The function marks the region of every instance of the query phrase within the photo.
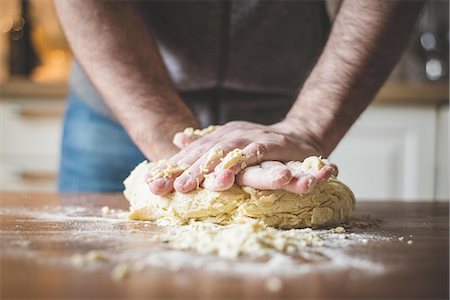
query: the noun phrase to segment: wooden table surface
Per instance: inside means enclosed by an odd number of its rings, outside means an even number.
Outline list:
[[[24,298],[103,298],[205,298],[249,298],[256,299],[279,298],[319,298],[323,299],[336,298],[393,298],[448,299],[449,293],[449,210],[448,203],[378,202],[358,202],[355,215],[369,215],[382,221],[374,227],[350,229],[357,234],[368,234],[384,238],[347,246],[343,251],[356,262],[368,261],[382,267],[380,272],[352,268],[353,264],[336,269],[313,269],[309,272],[284,277],[276,289],[267,288],[267,279],[258,275],[218,274],[200,269],[147,268],[134,272],[127,272],[123,280],[114,280],[112,275],[117,269],[117,261],[110,257],[129,259],[131,254],[142,253],[155,247],[154,241],[149,241],[149,237],[162,229],[148,223],[123,220],[128,205],[120,194],[75,195],[0,193],[0,199],[1,299]],[[74,255],[87,252],[92,249],[105,251],[110,256],[108,260],[81,267],[74,265]],[[102,216],[101,207],[107,205],[121,210],[113,217]]]

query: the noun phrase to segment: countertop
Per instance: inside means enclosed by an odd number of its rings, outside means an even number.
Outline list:
[[[231,298],[235,299],[248,298],[256,299],[277,298],[340,298],[395,298],[448,299],[449,293],[449,203],[377,202],[358,201],[353,220],[370,219],[371,226],[350,226],[348,230],[348,241],[332,248],[308,249],[308,253],[318,254],[304,261],[298,267],[306,272],[294,272],[273,276],[260,273],[250,268],[245,273],[233,272],[249,261],[244,259],[232,262],[221,262],[228,265],[227,272],[215,271],[204,264],[200,267],[179,265],[175,268],[155,260],[159,265],[137,265],[136,257],[144,258],[158,249],[160,257],[171,250],[159,245],[150,237],[165,230],[148,222],[131,221],[126,219],[127,203],[121,194],[88,194],[76,195],[17,193],[2,192],[0,196],[1,299],[24,298],[94,298],[98,299],[127,298]],[[203,259],[202,255],[184,252],[185,256],[197,261]],[[102,251],[103,255],[92,255],[91,260],[84,255],[91,250]],[[221,260],[210,255],[211,261]],[[256,262],[263,267],[265,262]],[[110,208],[101,210],[106,205]]]
[[[402,103],[410,103],[430,105],[448,103],[449,99],[449,86],[447,82],[412,82],[388,81],[382,88],[375,98],[373,103],[391,103],[395,104]],[[54,83],[36,83],[23,79],[16,79],[9,82],[0,84],[0,99],[30,99],[65,100],[68,89],[68,84],[64,82]]]

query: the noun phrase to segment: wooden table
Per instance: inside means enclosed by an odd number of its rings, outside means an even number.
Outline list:
[[[102,217],[101,207],[107,205],[111,208],[127,209],[127,203],[120,194],[73,195],[0,193],[1,204],[0,208],[1,282],[0,299],[23,298],[170,298],[309,298],[415,298],[428,299],[435,298],[448,299],[449,279],[449,236],[448,203],[376,202],[358,202],[355,215],[368,214],[382,221],[376,227],[351,229],[357,233],[368,233],[386,237],[381,240],[350,246],[344,250],[356,260],[368,260],[384,267],[382,272],[371,274],[360,270],[356,272],[350,268],[324,270],[283,278],[281,286],[274,290],[267,289],[266,279],[256,276],[240,276],[216,274],[202,270],[151,268],[129,273],[123,280],[112,280],[111,272],[116,267],[111,258],[144,251],[156,246],[148,237],[162,229],[146,223]],[[75,267],[74,254],[85,253],[91,249],[103,250],[110,254],[110,260],[95,262],[95,266]],[[399,242],[398,237],[405,237]]]

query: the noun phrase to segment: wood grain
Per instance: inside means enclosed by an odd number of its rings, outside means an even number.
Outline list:
[[[391,239],[351,247],[348,251],[356,259],[369,259],[384,266],[385,272],[372,274],[350,269],[338,270],[327,270],[285,278],[279,291],[272,292],[267,289],[262,278],[255,276],[227,276],[196,270],[174,271],[152,268],[136,273],[131,273],[125,280],[115,281],[111,279],[112,266],[107,263],[101,268],[76,268],[68,262],[75,253],[83,253],[95,247],[112,251],[118,256],[152,247],[147,237],[161,229],[154,226],[145,226],[141,223],[132,221],[114,222],[102,219],[100,209],[104,205],[114,208],[127,209],[127,203],[120,194],[96,194],[74,195],[14,193],[0,193],[1,281],[0,299],[23,298],[75,298],[79,299],[94,298],[110,299],[121,298],[231,298],[235,299],[302,298],[308,299],[351,298],[395,298],[448,299],[449,278],[448,237],[449,232],[448,213],[448,203],[368,202],[360,201],[357,205],[355,215],[369,214],[382,222],[376,227],[355,229],[355,231],[382,235]],[[61,216],[69,206],[73,210],[71,219]],[[29,245],[13,245],[15,241],[30,241]],[[45,212],[60,212],[59,220],[56,213],[46,218]],[[42,216],[35,219],[30,212],[41,212]],[[397,241],[399,236],[405,236],[405,243]],[[414,242],[410,246],[406,242],[410,239]],[[115,239],[107,239],[112,235],[116,235]]]

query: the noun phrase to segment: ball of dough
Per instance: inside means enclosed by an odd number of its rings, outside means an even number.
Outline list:
[[[249,187],[241,187],[235,184],[232,188],[225,191],[217,192],[210,191],[201,187],[195,190],[185,194],[176,191],[166,196],[159,196],[150,192],[146,179],[146,175],[150,168],[154,167],[154,163],[144,161],[135,168],[124,182],[125,187],[124,194],[130,203],[129,219],[156,221],[160,224],[169,225],[182,225],[197,221],[210,222],[223,225],[253,221],[259,221],[269,226],[283,229],[287,229],[326,225],[334,226],[342,222],[351,215],[355,201],[353,193],[348,187],[333,176],[326,181],[317,183],[309,193],[303,194],[296,194],[283,190],[260,190]],[[317,157],[311,157],[302,162],[292,162],[287,165],[295,172],[302,170],[327,161]]]

